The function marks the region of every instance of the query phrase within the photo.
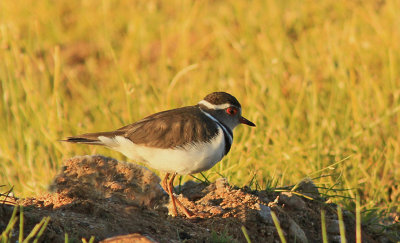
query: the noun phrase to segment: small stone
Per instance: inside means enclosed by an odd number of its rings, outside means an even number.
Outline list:
[[[273,223],[272,214],[271,216],[271,211],[270,207],[266,206],[267,205],[257,203],[256,206],[257,211],[258,209],[258,213],[262,221],[267,224],[272,225]]]
[[[133,233],[135,234],[124,235],[108,238],[100,242],[101,243],[158,243],[155,240],[147,236],[142,235],[138,233]]]
[[[309,196],[313,198],[319,198],[320,196],[318,189],[314,182],[309,178],[305,178],[307,179],[304,179],[300,182],[298,184],[296,188],[295,187],[295,191],[304,193],[304,194]]]
[[[281,193],[280,193],[278,202],[281,204],[285,204],[290,207],[294,209],[297,209],[302,210],[306,208],[306,204],[305,203],[301,198],[294,194],[290,192],[283,192]]]
[[[290,219],[289,233],[296,239],[296,242],[304,243],[308,243],[308,240],[305,234],[305,233],[297,223],[292,219]]]

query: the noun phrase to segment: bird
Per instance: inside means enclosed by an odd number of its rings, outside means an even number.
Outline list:
[[[214,92],[207,95],[195,105],[178,108],[159,112],[148,116],[143,119],[110,132],[104,132],[88,133],[76,136],[72,136],[60,141],[75,143],[104,146],[121,153],[134,161],[146,164],[154,169],[165,173],[161,185],[168,194],[172,203],[172,217],[178,216],[177,205],[188,218],[196,218],[196,214],[187,209],[173,194],[173,185],[176,175],[188,175],[208,170],[223,158],[230,151],[233,140],[233,130],[237,125],[242,124],[255,127],[254,123],[243,117],[241,105],[235,97],[226,92]]]

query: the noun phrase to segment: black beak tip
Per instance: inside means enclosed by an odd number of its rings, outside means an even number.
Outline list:
[[[256,125],[254,123],[243,117],[240,118],[240,123],[245,124],[249,126],[256,127]]]
[[[247,121],[249,122],[245,124],[252,127],[256,127],[256,126],[253,122],[249,121]]]

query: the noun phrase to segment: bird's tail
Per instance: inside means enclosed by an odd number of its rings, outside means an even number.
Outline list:
[[[98,138],[101,137],[107,137],[109,138],[114,137],[121,134],[116,134],[116,132],[100,132],[98,133],[90,133],[74,136],[68,137],[65,139],[60,141],[64,142],[79,143],[83,144],[100,145],[106,145]]]

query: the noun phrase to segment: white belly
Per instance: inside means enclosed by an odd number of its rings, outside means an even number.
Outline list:
[[[211,140],[208,143],[194,144],[187,145],[182,148],[167,149],[153,148],[135,144],[131,141],[121,136],[117,136],[113,138],[108,138],[100,135],[99,140],[112,149],[120,152],[129,158],[136,161],[143,162],[155,169],[166,172],[176,172],[179,174],[191,174],[196,173],[210,169],[212,167],[223,158],[225,150],[225,141],[223,132],[220,127],[218,134]]]

